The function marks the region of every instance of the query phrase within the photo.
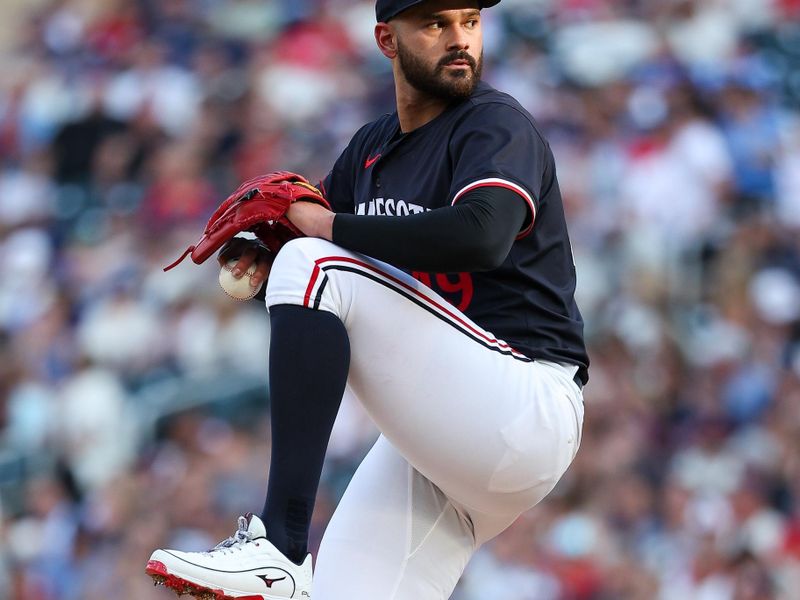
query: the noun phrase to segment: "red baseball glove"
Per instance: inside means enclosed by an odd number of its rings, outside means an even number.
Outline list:
[[[179,259],[163,269],[167,271],[181,263],[190,253],[194,263],[201,264],[232,238],[242,231],[251,231],[274,255],[287,241],[304,235],[287,219],[286,214],[291,204],[297,201],[312,201],[330,209],[330,205],[318,189],[302,176],[288,171],[281,171],[253,178],[240,185],[220,206],[210,218],[201,238],[184,252]]]

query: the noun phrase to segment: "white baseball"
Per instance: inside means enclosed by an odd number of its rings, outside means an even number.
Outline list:
[[[233,267],[237,264],[238,258],[228,260],[220,269],[219,280],[220,285],[227,295],[236,300],[241,301],[245,301],[254,297],[259,291],[263,285],[263,281],[259,286],[255,287],[250,285],[250,279],[256,271],[256,263],[253,263],[243,275],[239,279],[235,278],[232,272]]]

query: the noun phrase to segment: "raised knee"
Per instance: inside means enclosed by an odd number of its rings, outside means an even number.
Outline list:
[[[323,239],[308,237],[300,237],[292,240],[286,243],[279,252],[278,256],[285,254],[314,260],[329,255],[337,247],[332,243]]]
[[[287,268],[308,268],[309,265],[314,263],[319,259],[330,255],[336,246],[331,243],[321,239],[305,237],[291,240],[282,247],[276,257],[272,269],[272,273]]]
[[[342,253],[341,249],[328,241],[316,238],[299,238],[286,243],[278,253],[271,268],[267,284],[266,299],[268,305],[283,303],[307,304],[309,300],[309,295],[316,290],[316,286],[323,280],[318,264],[321,259]]]

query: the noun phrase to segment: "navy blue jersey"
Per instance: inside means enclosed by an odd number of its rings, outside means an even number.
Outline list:
[[[478,324],[529,357],[578,365],[580,378],[586,383],[588,360],[583,339],[583,321],[574,299],[576,278],[552,151],[528,112],[511,97],[481,82],[469,99],[451,104],[443,113],[420,128],[402,135],[397,113],[386,115],[359,130],[321,185],[334,211],[366,215],[402,216],[456,204],[467,193],[483,186],[499,186],[515,191],[528,208],[528,216],[504,263],[495,270],[469,273],[412,273],[415,277],[432,288]]]

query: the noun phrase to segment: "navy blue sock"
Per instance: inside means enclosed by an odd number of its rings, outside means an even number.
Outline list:
[[[278,305],[270,307],[271,323],[271,338],[269,368],[269,380],[271,408],[272,449],[267,497],[262,516],[269,540],[289,558],[299,564],[307,554],[308,534],[323,463],[330,435],[344,392],[349,368],[350,348],[347,332],[341,320],[333,314],[293,305]]]

